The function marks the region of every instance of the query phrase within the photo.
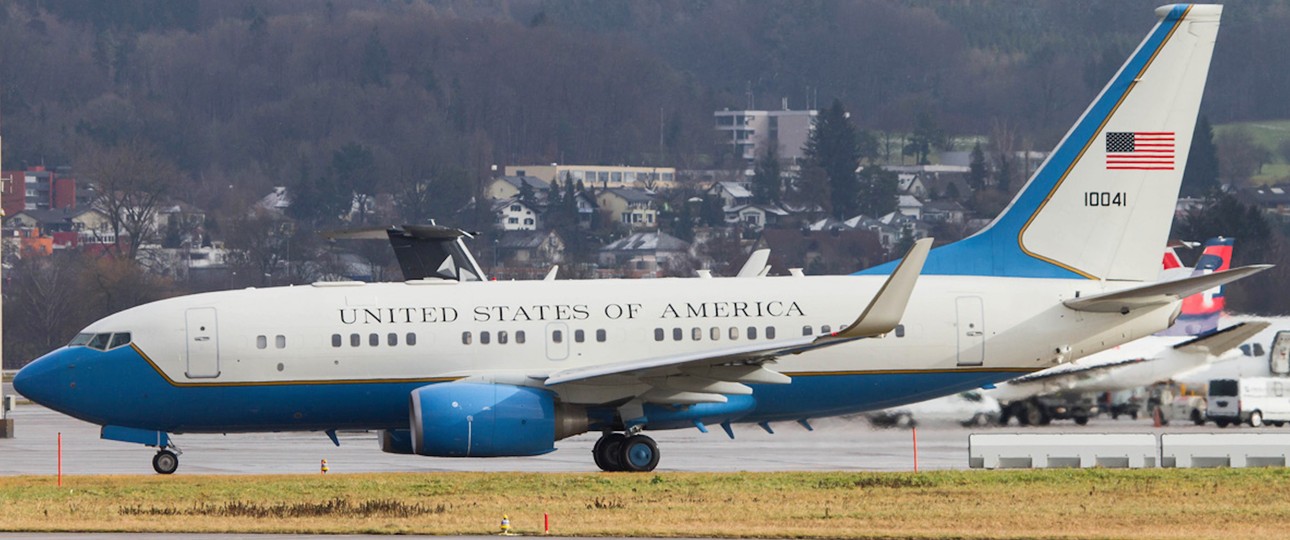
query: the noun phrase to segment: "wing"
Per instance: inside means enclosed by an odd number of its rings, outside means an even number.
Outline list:
[[[643,401],[656,403],[683,404],[726,401],[724,394],[752,394],[746,383],[789,383],[790,378],[767,367],[769,363],[780,357],[886,334],[898,325],[931,246],[933,239],[927,238],[917,242],[858,317],[845,328],[827,335],[812,336],[711,350],[563,370],[549,374],[544,381],[547,388],[576,383],[598,383],[649,388],[638,395]]]

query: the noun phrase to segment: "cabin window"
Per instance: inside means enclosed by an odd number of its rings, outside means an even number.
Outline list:
[[[576,343],[581,343],[585,341],[585,333],[583,329],[579,329],[574,331],[574,339]]]
[[[747,329],[747,337],[749,340],[753,340],[757,339],[757,328],[753,326],[749,326]]]
[[[275,348],[280,349],[284,349],[286,346],[286,340],[285,335],[275,335]]]
[[[524,344],[526,341],[526,335],[524,330],[520,330],[515,332],[515,342],[518,344]]]
[[[563,343],[563,330],[553,330],[551,334],[551,338],[553,343]]]
[[[596,329],[596,342],[605,342],[607,338],[606,330],[602,329]]]
[[[387,345],[392,347],[398,345],[398,333],[388,333],[387,336]]]
[[[406,345],[411,346],[416,346],[416,334],[410,332],[405,335],[405,341]]]
[[[486,331],[481,331],[479,338],[480,344],[490,344],[491,340],[490,332]]]
[[[257,349],[267,349],[267,337],[263,335],[256,336],[256,345]]]
[[[776,334],[775,327],[771,326],[765,327],[765,335],[766,339],[770,339],[771,340],[775,339]]]
[[[895,336],[899,338],[905,336],[905,327],[902,325],[897,325],[895,328]]]
[[[462,343],[465,345],[470,345],[472,342],[472,335],[470,331],[466,331],[462,333]]]
[[[655,341],[663,341],[665,337],[665,333],[664,329],[660,328],[656,328],[654,332],[654,337]]]
[[[379,346],[380,342],[380,338],[379,334],[371,333],[368,340],[370,346],[375,347]]]
[[[354,333],[350,335],[350,343],[351,347],[359,347],[361,344],[361,337],[358,333]]]
[[[109,349],[114,349],[129,344],[131,340],[131,333],[114,333],[110,342]]]
[[[735,340],[739,339],[739,329],[736,327],[729,327],[729,340]]]
[[[802,335],[804,336],[808,336],[813,334],[813,329],[814,328],[809,325],[807,325],[802,327]]]
[[[711,340],[715,341],[720,339],[721,335],[721,329],[715,326],[710,328],[709,336]]]
[[[702,329],[698,327],[694,327],[691,332],[692,336],[692,340],[697,341],[702,340]]]
[[[822,325],[821,330],[821,334],[826,335],[831,333],[831,326],[829,325]]]
[[[672,332],[674,341],[681,341],[684,335],[683,328],[675,327]]]
[[[508,332],[506,331],[497,331],[497,344],[507,344],[509,339]]]
[[[331,339],[332,347],[338,348],[342,346],[343,340],[341,334],[333,334]]]

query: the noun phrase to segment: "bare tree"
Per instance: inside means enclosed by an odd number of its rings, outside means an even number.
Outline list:
[[[115,146],[91,145],[82,152],[76,166],[96,188],[96,198],[93,205],[108,214],[116,241],[116,250],[121,251],[121,238],[123,234],[130,237],[127,254],[130,260],[135,260],[141,245],[153,239],[156,234],[155,217],[160,205],[164,202],[181,173],[173,163],[161,156],[156,148],[145,142],[134,140]]]

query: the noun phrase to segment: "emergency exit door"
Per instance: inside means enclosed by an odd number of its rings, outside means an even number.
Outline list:
[[[186,346],[187,368],[186,375],[190,378],[217,378],[220,373],[216,308],[194,308],[186,310]]]
[[[983,364],[985,331],[982,299],[978,297],[958,297],[956,301],[957,321],[956,326],[958,351],[957,366],[979,366]]]
[[[569,354],[569,341],[570,337],[566,323],[548,323],[546,331],[546,351],[549,360],[565,360]]]

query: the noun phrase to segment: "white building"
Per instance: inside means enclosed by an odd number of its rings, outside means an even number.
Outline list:
[[[736,154],[751,164],[773,144],[781,161],[795,161],[803,157],[802,149],[805,145],[813,128],[813,121],[817,114],[816,110],[780,110],[776,111],[754,110],[725,110],[714,112],[716,129],[724,135],[729,144],[733,146]]]

